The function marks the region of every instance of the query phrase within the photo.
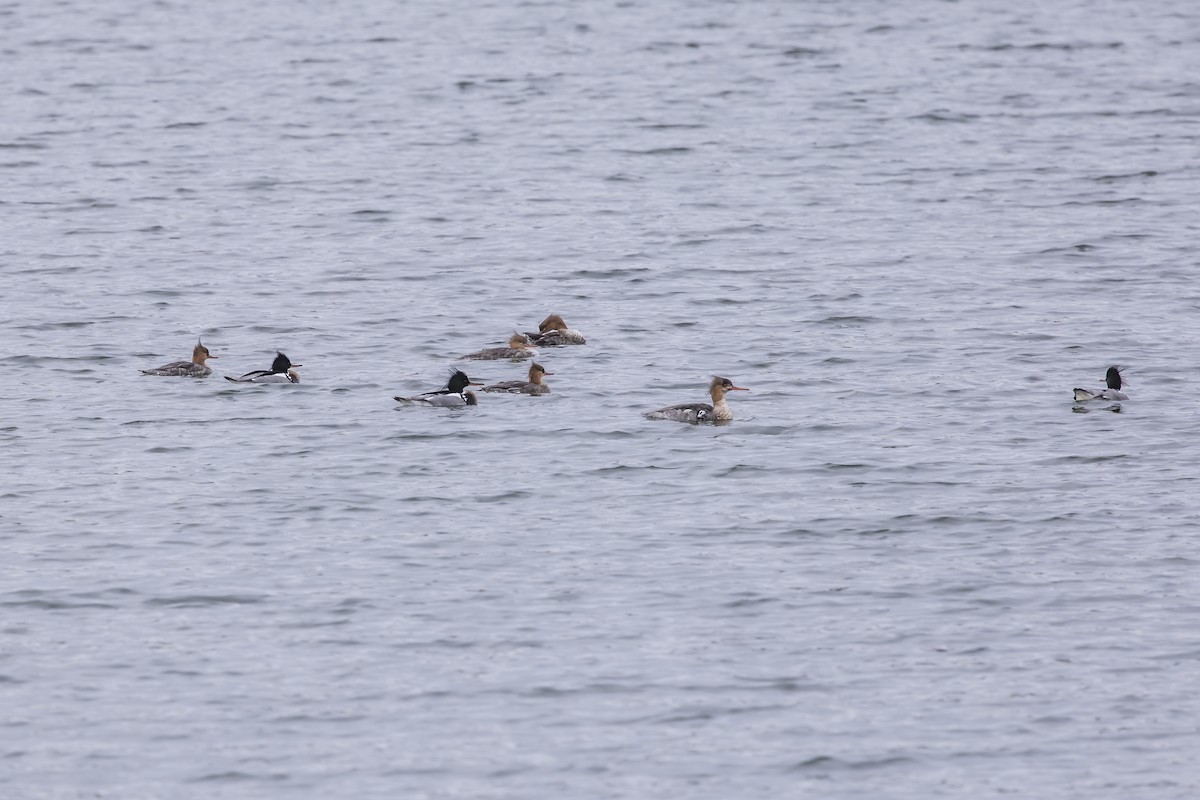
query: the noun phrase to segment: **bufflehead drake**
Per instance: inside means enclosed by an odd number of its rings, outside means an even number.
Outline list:
[[[1074,389],[1074,401],[1083,402],[1094,400],[1121,401],[1128,400],[1128,395],[1121,391],[1122,385],[1122,377],[1118,367],[1114,366],[1107,369],[1105,378],[1106,388],[1099,390],[1091,390],[1079,388]]]
[[[215,359],[219,357],[211,355],[207,347],[206,348],[199,339],[193,351],[191,361],[178,361],[169,363],[153,369],[139,371],[145,375],[201,378],[209,376],[212,372],[211,368],[205,365],[205,361],[210,358]]]
[[[643,414],[648,419],[657,420],[662,419],[692,423],[730,421],[733,417],[725,399],[726,393],[730,391],[750,391],[745,388],[736,386],[727,378],[714,376],[709,387],[712,405],[703,403],[674,405]]]
[[[224,376],[226,380],[237,383],[300,383],[299,375],[296,369],[302,364],[292,364],[287,356],[278,351],[270,369],[253,371],[236,378],[228,375]]]
[[[532,342],[528,336],[515,331],[510,338],[507,347],[489,348],[462,356],[458,360],[498,360],[507,359],[520,360],[537,356],[539,352],[532,347]]]
[[[528,373],[528,381],[508,381],[486,386],[481,391],[488,392],[522,393],[532,395],[542,395],[550,393],[550,387],[542,382],[542,376],[554,374],[546,371],[545,368],[535,362],[531,364]]]
[[[586,344],[586,339],[579,331],[569,328],[561,316],[557,314],[552,314],[539,324],[539,332],[524,334],[537,346],[555,346],[578,345]]]
[[[412,406],[423,406],[449,408],[458,408],[477,405],[477,399],[474,393],[466,389],[467,386],[481,386],[482,384],[471,380],[462,370],[454,370],[444,389],[412,397],[406,397],[394,396],[395,400],[403,405]]]

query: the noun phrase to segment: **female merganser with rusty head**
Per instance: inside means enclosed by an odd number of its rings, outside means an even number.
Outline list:
[[[539,324],[539,332],[525,334],[537,346],[555,346],[578,345],[586,344],[586,339],[579,331],[569,328],[561,316],[557,314],[552,314]]]
[[[430,392],[414,397],[405,397],[395,396],[394,399],[403,405],[412,406],[423,406],[449,408],[458,408],[477,405],[477,398],[473,392],[466,390],[467,385],[483,386],[482,384],[471,380],[462,370],[454,370],[445,388],[438,391]]]
[[[1122,385],[1122,377],[1118,367],[1114,366],[1107,369],[1105,378],[1106,388],[1099,390],[1090,390],[1079,388],[1074,389],[1074,401],[1079,402],[1094,400],[1121,401],[1128,400],[1128,395],[1121,391]]]
[[[522,393],[536,396],[550,393],[550,387],[542,382],[542,376],[554,374],[548,372],[539,364],[533,362],[528,370],[528,381],[508,381],[486,386],[481,391],[488,392]]]
[[[500,360],[504,359],[521,360],[538,356],[538,351],[532,347],[532,343],[528,336],[515,331],[510,338],[507,347],[489,348],[462,356],[458,360]]]
[[[648,419],[663,419],[690,423],[719,422],[731,420],[733,417],[724,397],[728,391],[750,391],[745,388],[736,386],[728,379],[714,375],[709,387],[712,405],[703,403],[674,405],[643,414]]]
[[[247,373],[239,377],[224,376],[226,380],[237,383],[299,383],[300,379],[296,368],[304,365],[298,364],[292,364],[287,356],[278,351],[270,370],[259,370]]]
[[[194,348],[191,361],[178,361],[169,363],[157,368],[139,371],[146,375],[201,378],[209,376],[212,372],[211,368],[205,365],[205,361],[210,358],[215,359],[219,357],[210,354],[207,347],[199,340]]]

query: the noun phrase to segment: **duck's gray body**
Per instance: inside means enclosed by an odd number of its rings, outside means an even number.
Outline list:
[[[413,397],[394,397],[394,399],[402,405],[411,406],[423,406],[443,408],[461,408],[466,406],[477,405],[477,399],[473,392],[464,392],[456,393],[445,391],[428,393]]]
[[[481,391],[488,392],[519,393],[537,396],[547,394],[551,391],[548,385],[541,383],[535,383],[528,381],[507,381],[484,387]]]
[[[208,348],[198,341],[193,350],[192,360],[188,361],[180,361],[172,362],[156,368],[145,370],[139,370],[142,374],[154,376],[205,378],[212,374],[212,369],[205,365],[205,360],[218,357],[212,356]]]
[[[741,387],[737,387],[729,379],[714,375],[709,387],[712,404],[698,403],[673,405],[643,414],[647,419],[676,421],[694,424],[726,422],[734,418],[725,398],[728,391],[749,391]]]
[[[541,333],[525,333],[535,345],[540,346],[553,347],[586,344],[586,339],[579,331],[571,329],[564,330],[551,330]]]
[[[1119,368],[1114,366],[1107,369],[1105,380],[1106,388],[1099,390],[1091,390],[1079,388],[1073,388],[1075,402],[1085,402],[1093,400],[1118,401],[1129,400],[1128,395],[1121,391],[1123,383]]]
[[[697,403],[695,404],[679,404],[643,414],[648,419],[677,421],[695,424],[718,420],[713,405]],[[731,415],[723,419],[732,419]]]
[[[561,316],[557,314],[551,314],[539,324],[539,331],[526,333],[525,336],[538,346],[544,346],[553,347],[586,344],[586,340],[582,333],[577,330],[569,328]]]
[[[154,369],[140,370],[142,374],[154,376],[186,377],[201,378],[207,377],[212,374],[212,369],[208,366],[190,361],[179,361],[169,363]]]
[[[536,350],[528,348],[491,348],[462,356],[460,360],[520,360],[532,358],[538,355]]]

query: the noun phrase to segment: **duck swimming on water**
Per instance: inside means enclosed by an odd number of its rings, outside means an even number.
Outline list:
[[[546,369],[536,362],[531,364],[528,373],[528,381],[508,381],[486,386],[481,391],[488,392],[522,393],[536,396],[550,393],[550,387],[541,381],[544,375],[554,375],[544,370]]]
[[[536,346],[561,346],[586,344],[586,338],[577,330],[569,328],[561,316],[557,314],[552,314],[539,324],[539,332],[525,334]]]
[[[1123,383],[1120,369],[1116,366],[1110,366],[1106,372],[1105,380],[1106,388],[1098,390],[1091,390],[1079,388],[1074,388],[1074,401],[1079,402],[1084,402],[1092,400],[1123,401],[1128,399],[1128,395],[1121,391]]]
[[[474,382],[463,371],[455,369],[452,373],[444,389],[412,397],[406,397],[394,396],[395,400],[403,405],[410,406],[422,406],[446,408],[458,408],[477,405],[477,396],[466,388],[470,386],[482,386],[482,383]]]
[[[532,347],[532,342],[528,336],[515,331],[510,338],[507,347],[489,348],[462,356],[458,360],[500,360],[504,359],[521,360],[538,356],[538,351]]]
[[[643,414],[647,419],[680,421],[694,424],[698,423],[728,421],[734,419],[725,399],[726,393],[730,391],[749,391],[748,389],[734,385],[729,379],[714,375],[709,387],[712,404],[701,403],[673,405]]]
[[[191,361],[178,361],[169,363],[154,369],[140,370],[141,374],[156,376],[188,377],[199,378],[207,377],[212,373],[212,369],[205,365],[205,361],[210,358],[215,359],[219,357],[212,355],[206,346],[199,340],[193,350]]]
[[[288,356],[278,351],[270,369],[253,371],[236,378],[228,375],[224,376],[226,380],[237,383],[291,383],[296,384],[300,382],[299,374],[296,369],[304,365],[291,363]]]

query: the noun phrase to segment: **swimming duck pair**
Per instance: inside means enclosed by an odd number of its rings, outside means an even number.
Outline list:
[[[209,359],[218,359],[198,339],[190,361],[174,361],[154,369],[140,370],[142,374],[156,376],[206,378],[212,374],[212,370],[205,362]],[[300,383],[299,374],[296,369],[302,365],[292,363],[285,354],[278,351],[270,369],[252,371],[239,377],[225,376],[226,380],[237,383]]]
[[[395,401],[407,406],[422,406],[448,408],[458,408],[477,405],[478,399],[474,392],[468,390],[468,386],[483,386],[482,391],[493,392],[524,393],[538,396],[550,392],[549,387],[541,381],[542,376],[551,374],[534,362],[529,371],[529,381],[510,381],[486,386],[469,378],[465,372],[455,369],[452,373],[445,388],[413,397],[394,396]],[[743,387],[736,386],[729,379],[717,376],[712,379],[709,387],[712,404],[700,403],[674,405],[643,414],[646,418],[678,421],[691,423],[720,422],[731,420],[733,416],[726,401],[726,394],[731,391],[749,391]]]
[[[559,314],[552,314],[539,324],[539,331],[522,333],[515,330],[510,337],[506,347],[488,348],[462,356],[458,360],[521,360],[536,357],[538,353],[536,347],[554,347],[586,344],[586,338],[577,330],[570,328]]]
[[[458,408],[477,405],[478,399],[474,392],[468,390],[467,386],[480,386],[484,392],[524,393],[537,396],[550,393],[550,387],[541,381],[543,376],[553,374],[546,371],[541,365],[535,363],[530,366],[527,381],[509,381],[485,386],[481,383],[470,379],[462,370],[454,369],[446,385],[443,389],[411,397],[394,396],[395,401],[407,406],[423,406],[447,408]]]

